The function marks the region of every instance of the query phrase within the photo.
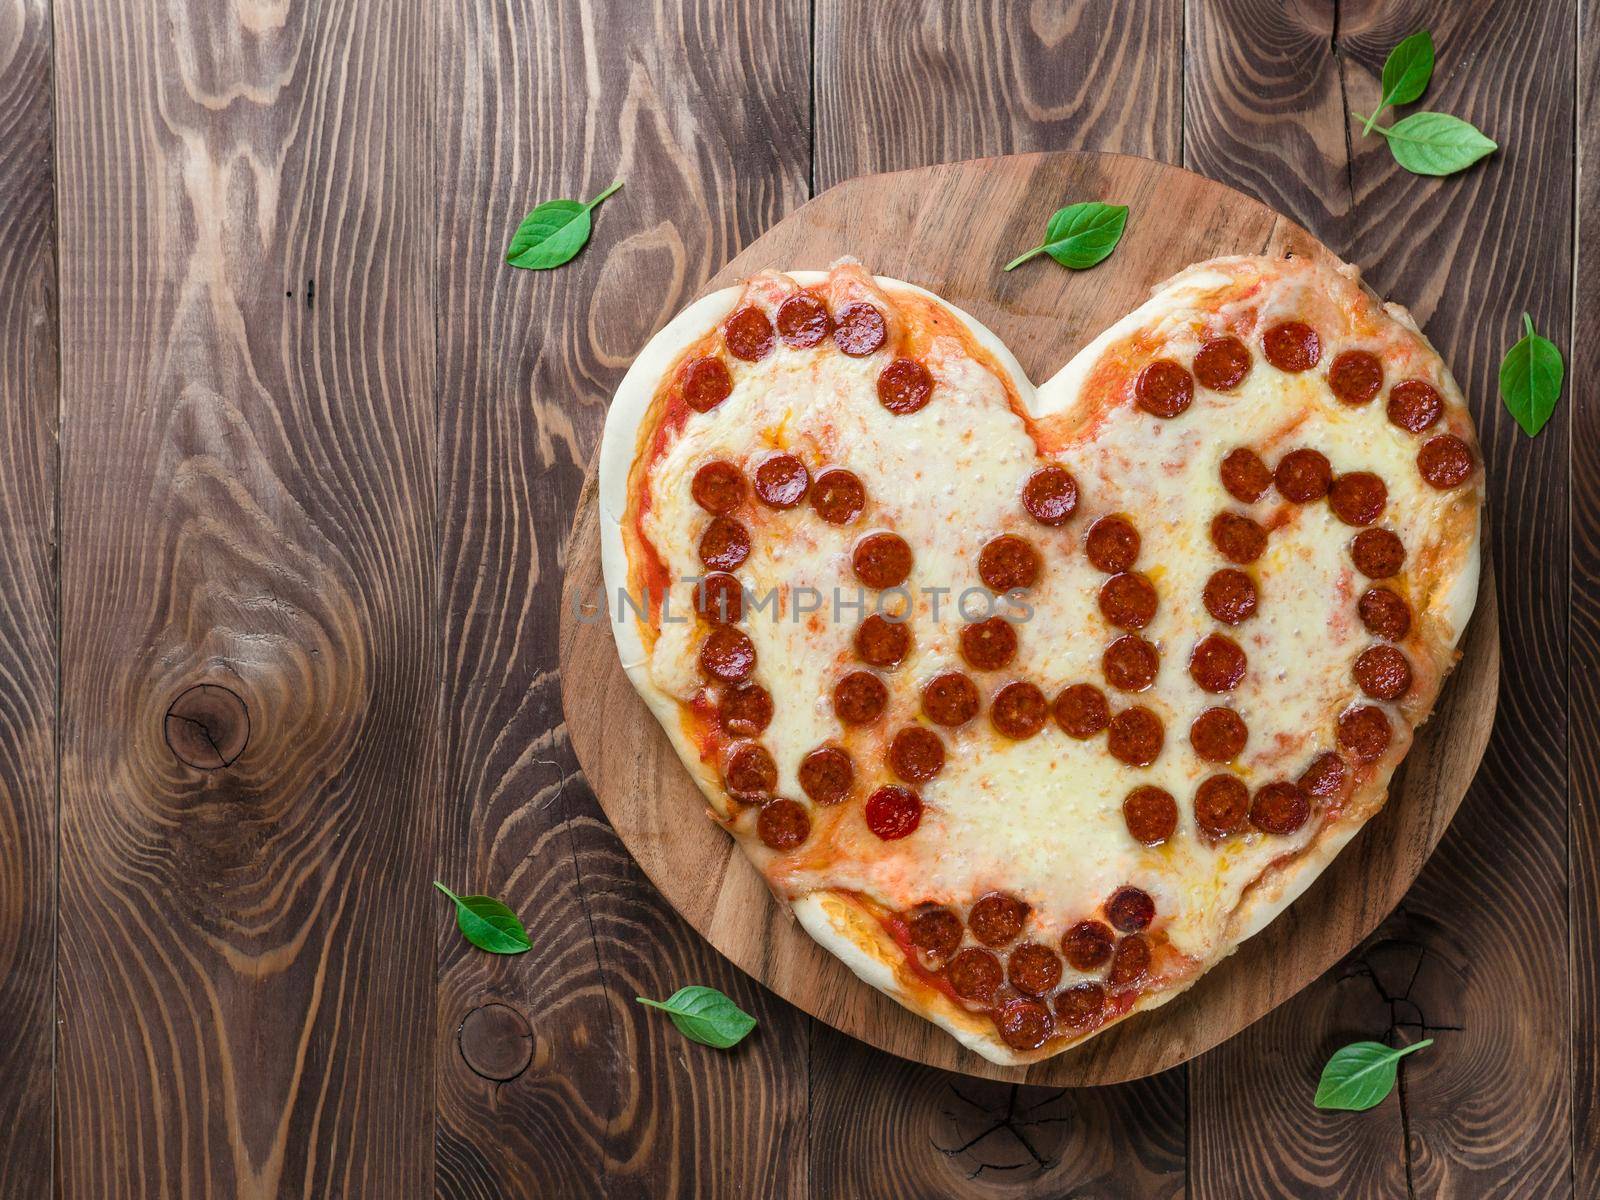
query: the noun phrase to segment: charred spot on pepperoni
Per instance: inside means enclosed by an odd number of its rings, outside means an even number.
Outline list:
[[[1150,785],[1143,785],[1132,790],[1124,800],[1122,808],[1125,824],[1134,840],[1146,846],[1157,846],[1168,840],[1176,830],[1178,813],[1175,799],[1166,790]]]
[[[1251,503],[1261,498],[1272,484],[1273,475],[1259,455],[1247,448],[1241,447],[1229,452],[1221,461],[1219,471],[1222,484],[1227,492],[1242,503]]]
[[[882,840],[897,840],[908,836],[918,827],[922,813],[922,803],[918,794],[910,789],[894,785],[886,785],[876,789],[870,794],[864,807],[864,819],[869,830]]]
[[[1108,683],[1119,691],[1141,692],[1153,685],[1159,666],[1159,654],[1151,643],[1136,635],[1128,634],[1114,640],[1106,649],[1102,658],[1102,671]]]
[[[691,494],[696,504],[706,511],[717,515],[726,514],[738,507],[745,497],[745,480],[737,466],[724,460],[713,460],[698,468],[691,482]]]
[[[835,687],[833,699],[835,713],[845,725],[860,725],[869,723],[882,715],[887,703],[887,687],[877,676],[865,671],[855,671],[844,676]]]
[[[1034,942],[1023,942],[1011,952],[1008,962],[1008,977],[1015,990],[1030,996],[1042,996],[1054,989],[1062,977],[1062,964],[1057,954],[1047,946]]]
[[[1114,990],[1124,990],[1136,986],[1146,978],[1151,962],[1152,954],[1149,943],[1143,935],[1135,933],[1123,938],[1118,944],[1107,979],[1108,985]]]
[[[699,357],[686,363],[682,369],[680,379],[685,402],[694,410],[702,413],[710,411],[731,395],[732,381],[729,370],[719,357]]]
[[[1281,459],[1274,473],[1274,480],[1279,492],[1284,498],[1296,503],[1308,503],[1326,496],[1332,481],[1332,465],[1324,454],[1312,449],[1301,448],[1290,452]]]
[[[694,590],[695,611],[705,620],[714,624],[736,624],[743,618],[743,597],[742,586],[736,576],[723,572],[709,572],[697,583]]]
[[[1006,534],[993,538],[982,547],[979,557],[978,572],[983,583],[991,590],[1000,594],[1031,587],[1037,579],[1040,568],[1040,557],[1030,542],[1015,535]]]
[[[1290,321],[1274,325],[1265,332],[1263,339],[1263,352],[1268,362],[1278,369],[1288,373],[1298,373],[1314,368],[1321,359],[1321,341],[1316,331],[1302,322]]]
[[[1058,526],[1066,522],[1076,509],[1078,498],[1078,487],[1075,479],[1066,468],[1052,464],[1036,469],[1024,484],[1022,492],[1022,502],[1025,509],[1035,521],[1048,526]]]
[[[1193,396],[1193,381],[1188,371],[1177,363],[1169,359],[1160,359],[1147,364],[1137,376],[1134,389],[1136,401],[1140,408],[1153,415],[1164,419],[1178,416],[1190,406]]]
[[[1324,799],[1334,796],[1342,789],[1347,775],[1347,766],[1337,753],[1325,752],[1315,758],[1299,779],[1299,785],[1309,796]]]
[[[833,335],[836,346],[845,354],[852,357],[864,357],[875,352],[884,345],[887,337],[887,327],[883,314],[873,305],[863,302],[854,302],[843,307],[837,315]]]
[[[742,565],[747,558],[750,550],[749,534],[742,524],[726,516],[715,516],[703,532],[698,545],[698,554],[703,565],[714,571],[731,571]]]
[[[1107,516],[1095,521],[1088,531],[1085,544],[1085,553],[1091,564],[1104,573],[1115,574],[1129,570],[1137,560],[1140,548],[1140,535],[1130,522],[1119,516]]]
[[[1442,434],[1431,439],[1422,446],[1417,457],[1419,471],[1424,481],[1437,490],[1447,490],[1463,484],[1471,475],[1473,468],[1472,453],[1464,441],[1452,434]]]
[[[1103,692],[1092,684],[1080,683],[1065,688],[1057,697],[1053,709],[1055,720],[1064,733],[1076,739],[1085,740],[1104,730],[1110,719],[1109,705]]]
[[[935,676],[924,685],[921,696],[922,711],[932,722],[947,727],[960,726],[977,714],[980,704],[978,689],[971,679],[960,672],[950,671]]]
[[[960,651],[964,660],[977,670],[999,670],[1009,664],[1016,654],[1018,637],[1014,626],[1002,617],[996,616],[964,625],[960,635]]]
[[[758,465],[754,478],[754,489],[758,497],[767,505],[779,509],[791,509],[799,505],[804,498],[810,483],[809,473],[803,462],[793,454],[779,453],[768,457]]]
[[[1422,433],[1439,420],[1443,413],[1443,401],[1438,391],[1425,381],[1413,379],[1399,382],[1391,388],[1386,408],[1388,419],[1392,424],[1413,434]]]
[[[1346,350],[1335,356],[1329,366],[1328,379],[1329,387],[1341,402],[1353,406],[1362,405],[1373,399],[1381,388],[1383,380],[1383,366],[1376,356],[1364,350]]]
[[[939,774],[945,764],[945,749],[942,741],[936,733],[922,726],[909,726],[898,731],[891,742],[888,756],[891,769],[902,780],[915,783],[927,782]]]
[[[1362,471],[1341,475],[1333,482],[1328,495],[1330,508],[1343,523],[1355,526],[1369,525],[1381,515],[1387,501],[1387,489],[1377,474]]]
[[[1358,614],[1367,630],[1377,636],[1395,642],[1403,640],[1409,631],[1411,623],[1411,614],[1406,601],[1393,591],[1385,587],[1378,586],[1366,590],[1358,600]]]
[[[1232,639],[1220,634],[1211,634],[1198,643],[1191,654],[1189,672],[1196,685],[1208,693],[1220,693],[1230,691],[1238,687],[1246,672],[1247,662],[1245,653]]]
[[[895,666],[904,660],[911,647],[911,634],[907,623],[891,621],[882,613],[869,615],[858,627],[854,642],[857,655],[870,665],[887,668]]]
[[[1250,801],[1249,791],[1245,784],[1235,776],[1220,774],[1207,777],[1197,788],[1194,799],[1193,808],[1196,823],[1202,831],[1214,837],[1220,838],[1239,831],[1244,825],[1249,813]]]
[[[1015,897],[999,892],[990,892],[979,898],[970,910],[967,923],[975,939],[986,946],[1000,947],[1008,944],[1018,938],[1031,907]]]
[[[1227,560],[1241,565],[1253,562],[1265,552],[1268,535],[1263,527],[1250,518],[1234,512],[1225,511],[1218,514],[1211,523],[1210,534],[1213,545]]]
[[[825,303],[814,293],[802,291],[787,298],[777,309],[775,323],[779,337],[791,348],[804,349],[818,346],[831,332],[832,322]]]
[[[1062,952],[1068,963],[1076,970],[1085,972],[1092,971],[1104,966],[1111,958],[1114,947],[1114,935],[1110,927],[1096,920],[1085,920],[1079,922],[1067,930],[1062,939]]]
[[[1354,565],[1364,576],[1374,579],[1386,579],[1398,574],[1405,562],[1405,550],[1401,539],[1390,529],[1365,529],[1356,535],[1351,544],[1351,555]]]
[[[766,748],[755,742],[741,742],[731,746],[726,753],[723,777],[728,791],[743,799],[770,795],[777,786],[777,767],[772,755]]]
[[[938,962],[946,959],[959,948],[964,932],[960,917],[943,906],[930,905],[922,908],[908,922],[908,933],[912,944],[930,958]]]
[[[1149,709],[1142,706],[1133,706],[1118,713],[1109,721],[1107,747],[1110,753],[1120,761],[1133,766],[1148,766],[1156,760],[1164,746],[1164,728],[1159,717]]]
[[[924,364],[915,359],[902,357],[895,359],[884,368],[877,380],[877,392],[881,405],[895,415],[906,415],[919,411],[929,402],[934,384],[933,378]]]
[[[1111,625],[1126,630],[1140,630],[1149,624],[1157,609],[1158,597],[1155,588],[1144,575],[1133,572],[1123,572],[1108,578],[1099,591],[1098,602],[1102,614]]]
[[[783,852],[792,850],[803,844],[809,836],[811,825],[809,815],[804,807],[795,801],[782,798],[774,798],[763,804],[757,816],[757,831],[763,843],[775,851]]]
[[[1372,698],[1385,701],[1399,700],[1409,691],[1413,680],[1411,667],[1405,655],[1392,645],[1378,644],[1363,651],[1354,662],[1352,671],[1354,679],[1364,694]]]
[[[990,951],[974,947],[968,947],[956,953],[945,966],[944,974],[955,994],[962,999],[973,1003],[984,1004],[990,1002],[1004,975],[998,958]]]
[[[1002,1039],[1011,1048],[1022,1051],[1036,1050],[1046,1042],[1054,1031],[1054,1022],[1049,1010],[1044,1004],[1032,999],[1017,998],[1007,1002],[996,1019],[997,1029]]]
[[[706,676],[719,682],[732,684],[744,681],[754,670],[756,655],[753,641],[741,631],[730,626],[718,626],[710,632],[701,647],[698,660],[700,669]]]
[[[1049,712],[1048,702],[1040,689],[1032,683],[1024,681],[1013,681],[1000,688],[991,700],[990,718],[994,728],[1003,735],[1014,740],[1024,740],[1033,736],[1042,729]]]
[[[1212,706],[1195,718],[1190,727],[1191,746],[1199,758],[1209,762],[1224,763],[1233,761],[1242,753],[1247,742],[1248,730],[1242,718],[1231,709]]]
[[[877,532],[861,538],[852,550],[852,565],[857,578],[868,587],[880,590],[899,586],[909,577],[913,564],[913,553],[908,543],[900,536],[891,532]]]
[[[809,752],[801,761],[798,770],[798,781],[803,792],[815,803],[821,805],[835,805],[847,797],[854,781],[854,767],[850,755],[839,747],[823,746]]]
[[[1097,982],[1085,981],[1064,989],[1056,995],[1054,1002],[1057,1018],[1063,1028],[1072,1032],[1081,1032],[1098,1026],[1103,1022],[1107,1004],[1106,989]]]
[[[1251,803],[1249,813],[1250,824],[1265,833],[1282,836],[1294,833],[1304,826],[1310,816],[1310,804],[1308,796],[1298,784],[1287,781],[1274,781],[1258,789]]]
[[[1388,747],[1392,737],[1392,726],[1387,716],[1381,709],[1371,706],[1354,706],[1344,711],[1338,718],[1337,735],[1339,745],[1357,762],[1369,762],[1380,758]]]
[[[855,520],[864,508],[866,496],[861,480],[851,471],[836,468],[824,471],[816,479],[810,493],[812,507],[823,521],[836,525],[846,525]]]
[[[723,689],[717,705],[718,723],[724,734],[736,737],[756,736],[770,724],[773,713],[773,702],[767,690],[758,684],[746,684]]]
[[[1238,625],[1255,613],[1258,602],[1257,588],[1248,574],[1233,568],[1224,568],[1215,572],[1208,580],[1203,592],[1203,602],[1208,613],[1219,622],[1231,626]]]
[[[1252,357],[1248,348],[1235,337],[1224,336],[1209,340],[1201,346],[1193,361],[1193,373],[1199,383],[1210,390],[1224,392],[1231,390],[1244,380],[1252,365]]]
[[[1155,916],[1155,905],[1151,896],[1142,889],[1129,885],[1117,889],[1107,901],[1106,908],[1107,917],[1113,927],[1123,933],[1137,933],[1149,927]]]
[[[774,344],[774,332],[772,324],[765,312],[753,306],[745,306],[736,311],[724,324],[724,337],[729,353],[742,360],[753,362],[760,361],[772,351]]]

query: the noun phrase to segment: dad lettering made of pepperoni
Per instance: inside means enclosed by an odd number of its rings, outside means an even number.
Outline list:
[[[1021,1064],[1059,1052],[1115,1022],[1169,1000],[1285,908],[1384,803],[1390,779],[1449,672],[1476,593],[1483,470],[1472,423],[1451,374],[1405,312],[1368,294],[1352,271],[1292,260],[1229,257],[1185,269],[1036,390],[995,335],[926,291],[842,261],[827,272],[768,273],[692,304],[649,344],[625,379],[607,420],[599,474],[606,590],[634,597],[613,622],[624,665],[722,822],[813,936],[868,981],[996,1063]]]

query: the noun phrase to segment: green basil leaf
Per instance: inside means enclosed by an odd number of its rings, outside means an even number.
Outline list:
[[[531,949],[531,942],[520,920],[505,904],[491,897],[479,895],[460,897],[436,880],[434,886],[452,901],[456,908],[457,924],[461,932],[472,945],[489,952],[499,954],[518,954]]]
[[[1441,176],[1461,171],[1497,149],[1497,144],[1467,122],[1448,114],[1432,112],[1417,112],[1388,127],[1376,126],[1376,130],[1386,138],[1394,158],[1404,169],[1420,175]]]
[[[1093,266],[1107,258],[1123,236],[1129,209],[1125,206],[1084,201],[1057,210],[1049,220],[1044,242],[1007,264],[1003,270],[1008,271],[1045,252],[1062,265],[1078,271]]]
[[[1536,436],[1552,416],[1559,398],[1564,378],[1564,363],[1560,352],[1554,343],[1536,333],[1530,315],[1523,313],[1525,334],[1506,354],[1499,368],[1499,389],[1504,405],[1527,435]]]
[[[1316,1108],[1361,1111],[1374,1107],[1390,1094],[1396,1080],[1398,1060],[1433,1043],[1431,1038],[1402,1048],[1392,1048],[1377,1042],[1366,1041],[1350,1044],[1335,1052],[1323,1069],[1314,1099]]]
[[[741,1010],[726,995],[710,987],[691,985],[680,989],[664,1002],[636,996],[638,1003],[667,1012],[672,1022],[684,1036],[695,1042],[721,1049],[733,1047],[750,1033],[757,1024],[755,1018]]]
[[[1408,104],[1420,98],[1429,83],[1435,64],[1435,48],[1430,32],[1425,30],[1405,38],[1392,49],[1385,62],[1381,79],[1382,97],[1378,107],[1366,122],[1363,134],[1370,133],[1377,118],[1384,109],[1394,105]]]
[[[589,240],[592,226],[591,210],[623,186],[620,181],[586,204],[564,199],[541,203],[523,218],[506,251],[506,262],[515,267],[538,270],[555,268],[571,260]]]

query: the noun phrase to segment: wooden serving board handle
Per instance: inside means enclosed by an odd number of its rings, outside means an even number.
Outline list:
[[[1394,782],[1388,805],[1287,912],[1170,1004],[1128,1020],[1076,1049],[1025,1069],[995,1066],[869,987],[813,942],[770,896],[763,881],[721,829],[698,816],[707,806],[621,668],[608,622],[579,619],[603,594],[594,468],[591,464],[568,546],[560,647],[563,702],[572,744],[602,807],[628,849],[672,905],[726,957],[799,1008],[856,1038],[932,1066],[995,1078],[1072,1086],[1114,1083],[1162,1071],[1224,1040],[1297,992],[1363,939],[1403,896],[1454,815],[1487,745],[1499,686],[1498,614],[1487,552],[1475,614],[1462,644],[1462,659]],[[1193,261],[1234,253],[1330,254],[1311,234],[1247,196],[1177,167],[1128,156],[1062,151],[973,161],[849,180],[809,202],[749,246],[707,285],[707,290],[737,282],[761,268],[821,268],[850,253],[874,272],[926,286],[984,322],[1005,340],[1033,381],[1046,380],[1099,331],[1144,301],[1153,286]],[[1123,241],[1108,262],[1088,272],[1066,271],[1043,259],[1008,274],[1000,266],[1038,241],[1051,212],[1062,204],[1092,199],[1129,204],[1133,212]]]

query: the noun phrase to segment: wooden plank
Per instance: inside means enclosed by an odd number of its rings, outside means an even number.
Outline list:
[[[56,693],[57,682],[55,520],[57,401],[57,339],[51,108],[51,36],[49,0],[0,0],[0,192],[0,581],[0,824],[0,1027],[6,1031],[0,1057],[0,1195],[44,1196],[52,1187],[52,1067],[55,915]]]
[[[1408,898],[1366,945],[1281,1012],[1191,1065],[1191,1183],[1197,1198],[1286,1191],[1296,1194],[1564,1194],[1571,1185],[1568,991],[1567,934],[1567,420],[1562,414],[1530,444],[1498,407],[1494,372],[1525,308],[1547,330],[1565,330],[1569,322],[1571,177],[1574,12],[1570,3],[1518,8],[1423,3],[1335,28],[1341,9],[1285,9],[1237,0],[1201,0],[1188,7],[1187,165],[1260,194],[1362,267],[1376,291],[1407,303],[1458,375],[1478,418],[1489,477],[1490,548],[1502,589],[1503,674],[1499,724],[1477,783]],[[1376,136],[1363,140],[1350,112],[1370,113],[1388,47],[1418,27],[1433,30],[1440,61],[1425,106],[1472,119],[1503,147],[1493,159],[1463,175],[1438,181],[1405,174]],[[1409,1039],[1431,1034],[1437,1045],[1406,1062],[1400,1089],[1383,1109],[1360,1117],[1316,1112],[1308,1103],[1325,1056],[1344,1041],[1391,1032]]]
[[[62,0],[56,4],[62,335],[62,665],[61,890],[59,1075],[58,1194],[70,1196],[426,1196],[432,1187],[432,1060],[425,1037],[440,900],[431,888],[438,677],[434,524],[432,25],[429,6],[389,0],[219,7],[206,1]]]
[[[536,950],[519,961],[492,960],[443,935],[438,999],[438,1195],[804,1195],[807,1020],[730,968],[659,898],[604,822],[567,746],[555,673],[563,543],[610,393],[638,348],[743,244],[805,197],[809,136],[809,14],[805,0],[734,5],[712,0],[646,10],[623,0],[455,0],[441,10],[438,211],[441,557],[445,633],[443,791],[448,800],[438,860],[441,876],[502,895],[528,919]],[[518,273],[500,260],[518,217],[540,199],[595,195],[617,178],[627,185],[597,212],[594,239],[575,263],[551,273]],[[665,995],[690,982],[725,989],[762,1022],[757,1034],[732,1055],[693,1045],[632,998]]]

